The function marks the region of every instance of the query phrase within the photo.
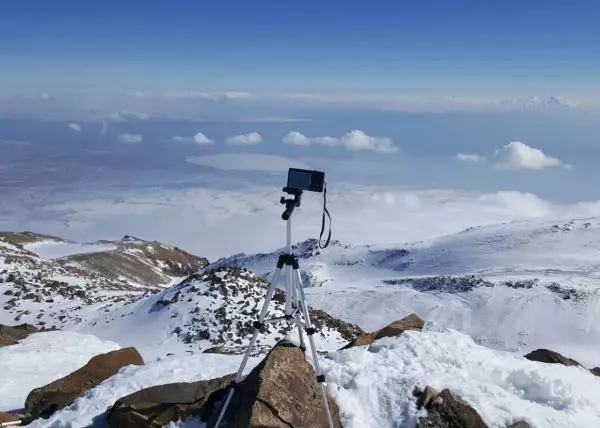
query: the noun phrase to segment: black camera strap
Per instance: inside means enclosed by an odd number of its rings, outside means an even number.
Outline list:
[[[319,248],[324,249],[329,245],[331,237],[331,217],[329,212],[327,208],[326,189],[326,183],[325,183],[323,192],[324,196],[323,207],[322,222],[322,226],[319,239]],[[329,220],[329,230],[327,238],[325,244],[321,246],[322,238],[324,233],[325,227],[325,217],[327,216]]]

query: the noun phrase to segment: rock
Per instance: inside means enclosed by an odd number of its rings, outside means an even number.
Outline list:
[[[439,395],[432,401],[427,409],[428,413],[426,417],[422,417],[417,420],[417,428],[487,428],[487,426],[476,410],[451,391],[447,389],[443,389]]]
[[[381,338],[398,336],[405,331],[410,330],[414,330],[421,331],[424,325],[424,322],[418,315],[414,313],[404,318],[393,322],[387,326],[377,331],[361,335],[357,337],[341,349],[347,349],[352,347],[368,345]]]
[[[431,386],[427,386],[424,390],[420,390],[420,388],[415,388],[415,391],[413,391],[413,395],[417,396],[417,408],[420,409],[424,407],[429,409],[434,399],[438,396],[438,392]]]
[[[0,347],[6,346],[13,345],[17,343],[21,340],[25,338],[29,335],[38,331],[38,329],[32,325],[26,324],[22,324],[15,326],[10,326],[0,325]]]
[[[531,352],[524,356],[528,360],[547,363],[558,364],[562,364],[566,366],[581,366],[578,362],[572,359],[566,357],[556,352],[546,349],[538,349]]]
[[[18,421],[21,419],[19,416],[8,413],[7,413],[0,411],[0,424],[2,423]]]
[[[121,368],[130,365],[143,365],[142,357],[135,348],[125,348],[103,354],[97,355],[90,359],[87,364],[74,372],[45,386],[32,390],[26,398],[25,406],[26,412],[35,417],[48,417],[54,412],[67,406],[74,400],[103,381],[117,373]]]
[[[518,421],[507,427],[510,428],[533,428],[528,422],[521,420],[522,421]]]
[[[236,376],[232,374],[220,378],[189,383],[177,383],[155,386],[141,390],[120,399],[107,411],[106,418],[109,428],[152,428],[165,425],[172,421],[184,420],[190,417],[201,415],[213,407],[213,400],[222,398],[214,391],[220,391],[222,395],[226,388]],[[203,415],[206,420],[209,415]]]
[[[303,352],[297,347],[287,342],[280,342],[271,350],[267,356],[236,388],[236,392],[226,414],[229,424],[224,426],[239,428],[243,427],[302,428],[320,428],[328,426],[322,403],[320,388],[311,365],[305,360]],[[336,428],[341,428],[339,409],[333,400],[328,397],[333,423]],[[213,428],[220,410],[215,408],[209,420],[208,427]]]
[[[592,374],[594,374],[596,376],[600,376],[600,367],[595,367],[590,370]]]

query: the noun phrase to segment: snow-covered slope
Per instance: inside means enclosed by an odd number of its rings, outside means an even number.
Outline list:
[[[483,343],[499,348],[520,351],[542,346],[549,347],[592,363],[600,351],[600,218],[590,218],[555,222],[529,220],[468,229],[462,232],[427,241],[388,246],[350,246],[335,242],[325,250],[320,250],[314,240],[301,243],[295,249],[306,284],[312,287],[306,291],[309,303],[335,316],[357,324],[366,330],[374,330],[413,311],[433,323],[431,328],[451,327],[467,333]],[[234,264],[267,275],[273,270],[279,251],[269,254],[248,255],[240,254],[221,260],[216,264]]]
[[[251,323],[256,321],[266,296],[267,284],[265,280],[243,269],[222,268],[191,276],[179,284],[157,294],[148,296],[109,312],[88,323],[81,323],[78,329],[91,332],[102,338],[116,340],[123,346],[135,345],[146,358],[156,358],[169,353],[177,354],[188,351],[199,351],[225,353],[242,353],[246,350],[252,330]],[[354,338],[359,331],[356,327],[333,319],[321,311],[311,311],[311,317],[320,330],[314,337],[319,349],[338,349]],[[287,336],[287,323],[277,322],[266,326],[265,332],[259,335],[254,353],[265,353],[279,340]],[[269,317],[284,316],[282,294],[278,293],[271,302]],[[289,338],[296,340],[297,336],[295,328]]]

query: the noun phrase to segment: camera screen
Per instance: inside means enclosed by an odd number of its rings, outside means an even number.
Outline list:
[[[295,171],[289,175],[289,179],[288,186],[291,187],[301,189],[309,189],[311,185],[311,180],[312,174],[310,173]]]

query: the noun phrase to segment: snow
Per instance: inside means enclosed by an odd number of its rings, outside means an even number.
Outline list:
[[[47,420],[39,420],[34,422],[29,426],[33,428],[66,428],[88,426],[92,424],[96,428],[103,428],[107,426],[101,415],[120,398],[142,389],[156,385],[178,382],[191,382],[219,377],[237,372],[243,356],[233,356],[197,353],[189,356],[169,357],[140,366],[129,366],[124,368],[118,373],[88,392],[82,397],[76,400],[68,407],[55,413]],[[248,373],[261,359],[250,358],[244,373]],[[195,422],[191,421],[178,426],[189,428],[197,428],[203,426]]]
[[[80,254],[113,251],[119,249],[115,244],[105,243],[81,243],[45,240],[46,241],[42,241],[24,245],[23,248],[37,255],[43,259],[49,260]]]
[[[84,365],[95,355],[121,348],[114,342],[100,340],[95,336],[66,331],[55,331],[51,332],[36,333],[29,336],[15,345],[0,348],[0,410],[13,410],[23,408],[27,396],[32,389],[43,386],[76,370]]]
[[[335,353],[321,363],[328,382],[328,389],[340,407],[343,426],[347,428],[377,427],[382,428],[413,427],[417,416],[415,400],[411,392],[415,386],[434,386],[438,391],[448,387],[477,410],[489,427],[504,427],[522,418],[537,427],[570,428],[600,426],[600,409],[597,405],[597,399],[600,395],[600,379],[580,367],[533,362],[506,352],[495,351],[476,344],[470,337],[453,330],[442,332],[407,332],[396,338],[383,339],[368,347],[359,347]]]

